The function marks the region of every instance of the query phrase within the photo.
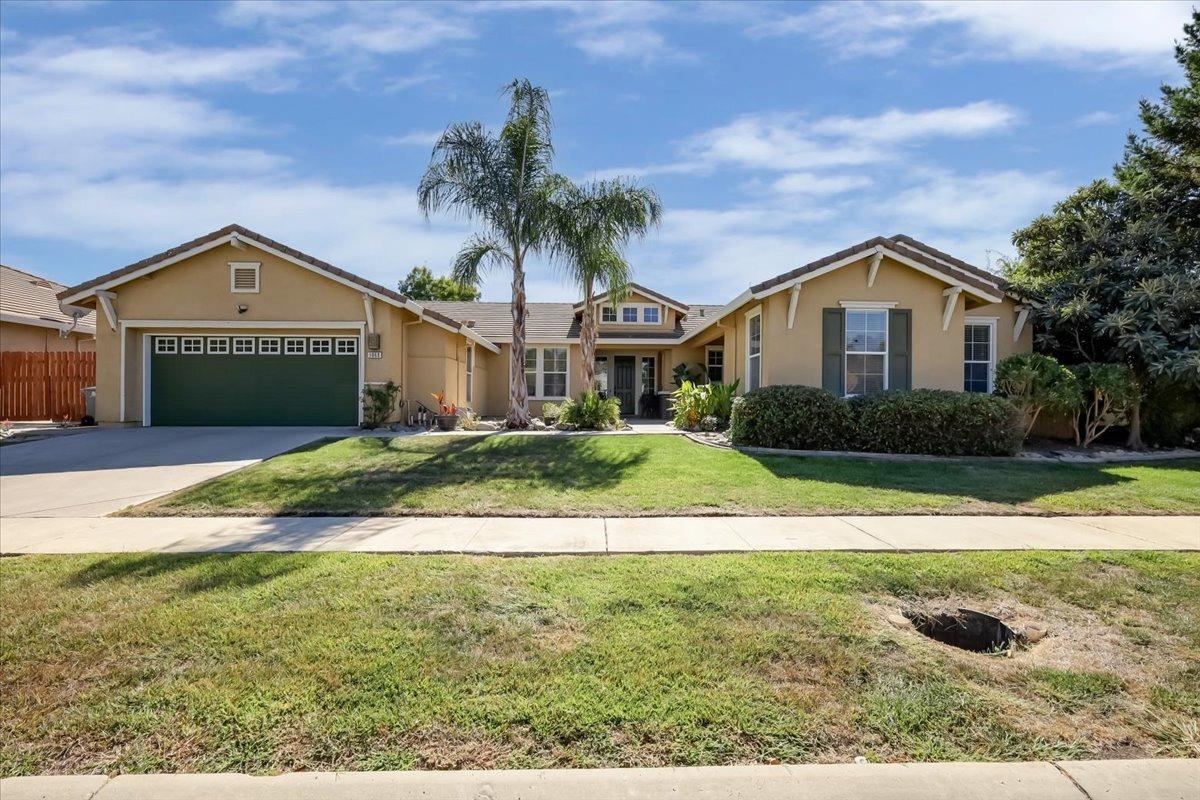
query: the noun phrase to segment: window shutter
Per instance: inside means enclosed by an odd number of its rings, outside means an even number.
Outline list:
[[[839,397],[844,394],[844,371],[843,367],[844,347],[844,311],[839,308],[827,308],[823,310],[822,329],[822,387]]]
[[[888,335],[889,357],[888,389],[911,389],[911,309],[894,309],[889,312]]]

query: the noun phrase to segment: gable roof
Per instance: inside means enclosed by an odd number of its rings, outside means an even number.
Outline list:
[[[472,324],[475,331],[493,341],[511,341],[512,319],[509,302],[481,301],[424,301],[427,307]],[[531,302],[527,304],[526,335],[528,343],[553,342],[565,339],[577,340],[580,335],[579,304],[540,302]],[[675,328],[668,331],[598,331],[598,341],[676,341],[708,321],[708,314],[720,309],[721,305],[700,305],[692,304],[685,318],[677,319]]]
[[[183,260],[197,253],[228,243],[239,243],[256,247],[342,283],[362,290],[366,293],[398,307],[406,308],[421,317],[476,341],[491,350],[499,351],[494,345],[481,337],[462,322],[410,299],[405,295],[283,244],[237,224],[231,224],[210,233],[59,292],[57,296],[61,305],[71,304],[101,291],[110,289]]]
[[[820,274],[860,261],[873,252],[885,254],[909,266],[933,276],[991,303],[1000,302],[1006,293],[1007,285],[999,276],[961,261],[915,239],[902,234],[895,237],[874,237],[753,285],[728,303],[717,312],[714,319],[695,329],[682,339],[686,341],[711,326],[715,321],[752,299],[760,299],[792,287]]]
[[[59,308],[56,296],[65,287],[61,284],[25,271],[0,264],[0,318],[5,322],[51,328],[59,330],[70,329],[85,334],[95,334],[95,311],[79,318],[78,322]]]
[[[629,282],[630,293],[636,293],[657,300],[670,307],[682,313],[689,313],[689,305],[673,299],[637,283]],[[608,299],[610,292],[594,297],[595,302],[600,302]],[[582,310],[587,302],[581,300],[572,307],[577,311]]]

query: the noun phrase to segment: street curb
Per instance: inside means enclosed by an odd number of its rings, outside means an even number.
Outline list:
[[[1200,785],[1200,760],[1154,760],[992,763],[850,764],[613,769],[409,772],[316,772],[257,777],[237,773],[124,775],[109,779],[104,776],[36,776],[0,779],[0,794],[7,800],[209,800],[234,797],[249,800],[390,800],[419,797],[425,800],[560,800],[571,797],[592,800],[922,800],[1128,800],[1194,800]]]

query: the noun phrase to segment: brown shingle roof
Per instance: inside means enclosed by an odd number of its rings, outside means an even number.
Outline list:
[[[63,285],[42,277],[4,265],[0,265],[0,309],[4,314],[30,318],[30,324],[41,322],[70,327],[73,319],[62,312],[58,304],[56,293],[63,289]],[[84,333],[95,333],[95,311],[80,319],[74,330]]]
[[[424,305],[460,320],[473,320],[475,330],[487,339],[511,339],[512,321],[509,302],[422,301]],[[580,337],[580,327],[577,309],[572,304],[533,302],[528,304],[526,339],[531,342]],[[598,334],[599,340],[644,339],[661,339],[668,341],[681,338],[711,319],[710,315],[722,306],[709,304],[701,305],[689,305],[689,314],[671,331],[654,332],[640,331],[605,331]]]
[[[689,305],[648,288],[638,283],[630,282],[629,287],[632,292],[643,295],[686,310],[689,309]],[[581,301],[573,305],[575,309],[579,310],[583,308],[585,302]],[[595,298],[599,301],[607,298],[608,292]]]

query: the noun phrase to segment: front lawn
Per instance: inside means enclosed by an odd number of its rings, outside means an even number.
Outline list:
[[[609,516],[715,514],[944,513],[1038,513],[1093,514],[1188,513],[1200,512],[1200,460],[1103,467],[980,461],[907,462],[755,455],[707,447],[678,436],[654,436],[353,438],[320,442],[125,512],[136,515],[287,515],[291,514],[396,515]]]
[[[812,554],[503,558],[313,554],[19,556],[0,561],[4,603],[0,632],[0,775],[63,772],[247,771],[634,766],[871,760],[1012,760],[1200,755],[1200,555],[1078,553]],[[925,639],[895,615],[909,606],[928,603],[991,610],[1018,624],[1048,627],[1048,637],[1010,657],[973,654]]]

